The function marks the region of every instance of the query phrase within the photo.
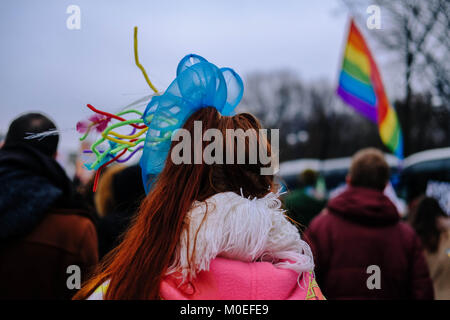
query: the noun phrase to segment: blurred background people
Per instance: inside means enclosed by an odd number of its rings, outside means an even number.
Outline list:
[[[100,217],[97,227],[99,242],[99,256],[101,258],[112,249],[118,245],[122,235],[127,229],[132,218],[138,209],[141,202],[145,196],[145,192],[142,182],[141,170],[138,164],[129,167],[125,167],[117,165],[107,169],[100,179],[98,187],[94,197],[98,213]]]
[[[116,174],[125,169],[125,166],[117,164],[110,167],[104,168],[98,182],[96,192],[92,194],[94,203],[98,217],[100,218],[104,217],[113,210],[115,203],[113,185],[113,180]]]
[[[79,192],[84,192],[83,188],[87,186],[88,184],[93,183],[94,171],[88,170],[85,166],[84,160],[83,158],[85,155],[83,151],[86,150],[90,150],[92,143],[88,141],[84,140],[80,143],[79,149],[76,154],[74,158],[74,163],[75,171],[73,181],[74,186],[78,189]]]
[[[44,115],[37,113],[29,113],[19,117],[12,122],[7,133],[4,145],[0,151],[0,279],[1,286],[0,298],[7,299],[69,299],[75,292],[67,287],[66,281],[68,277],[67,269],[71,264],[80,267],[82,279],[98,261],[97,240],[95,226],[76,197],[71,182],[62,168],[55,159],[59,138],[57,133],[42,138],[25,139],[29,135],[57,129],[55,124]]]
[[[441,300],[450,300],[450,219],[441,208],[437,200],[430,197],[423,197],[419,203],[415,212],[411,212],[410,219],[411,223],[421,240],[424,247],[425,256],[428,263],[429,268],[434,287],[435,298]]]
[[[302,226],[308,226],[310,222],[326,205],[326,199],[324,193],[316,188],[318,180],[318,174],[315,170],[307,169],[301,173],[299,178],[300,188],[289,193],[284,197],[283,201],[288,213],[289,217],[298,222]]]
[[[347,179],[348,187],[339,195],[329,201],[327,208],[312,221],[306,232],[306,238],[310,243],[315,257],[317,281],[328,299],[433,299],[433,288],[419,238],[409,225],[400,221],[400,217],[395,206],[383,192],[389,179],[389,167],[382,153],[376,149],[368,148],[357,152],[353,158]],[[379,267],[380,289],[368,289],[367,280],[371,274],[367,273],[367,268],[373,265]]]

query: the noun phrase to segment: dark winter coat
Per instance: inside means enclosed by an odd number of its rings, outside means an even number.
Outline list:
[[[410,226],[400,221],[396,208],[392,202],[381,192],[364,188],[348,187],[346,191],[335,198],[330,200],[326,209],[312,221],[305,235],[312,248],[315,260],[317,281],[325,296],[330,299],[433,299],[433,289],[427,266],[422,251],[422,247],[418,237]],[[376,284],[374,278],[369,279],[375,272],[367,268],[373,265],[378,266],[380,271],[380,288],[369,289],[367,283]]]

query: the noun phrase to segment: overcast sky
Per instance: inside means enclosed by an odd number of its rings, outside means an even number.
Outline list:
[[[62,131],[61,146],[63,150],[76,145],[76,133],[73,129],[77,121],[90,115],[85,105],[89,103],[109,111],[114,111],[136,99],[151,92],[134,62],[133,51],[133,26],[139,26],[139,58],[158,89],[164,90],[174,77],[177,62],[187,53],[198,53],[219,66],[230,66],[243,77],[253,71],[266,71],[290,68],[305,80],[327,79],[332,83],[336,82],[348,16],[338,0],[302,1],[245,0],[135,1],[84,1],[80,0],[62,1],[23,1],[1,0],[0,5],[0,79],[1,107],[0,132],[5,133],[11,120],[20,113],[33,110],[44,111],[52,117]],[[66,26],[67,15],[66,10],[73,3],[81,8],[81,30],[69,30]]]

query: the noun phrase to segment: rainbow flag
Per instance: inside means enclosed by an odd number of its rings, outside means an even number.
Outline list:
[[[361,114],[377,124],[382,142],[399,158],[403,159],[403,142],[401,128],[395,110],[388,100],[384,88],[381,76],[374,59],[362,35],[352,19],[350,25],[347,42],[345,49],[342,67],[339,78],[339,85],[337,89],[337,93],[342,99],[342,100]]]

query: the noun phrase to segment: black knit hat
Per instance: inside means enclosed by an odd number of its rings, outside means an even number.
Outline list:
[[[59,138],[58,134],[51,135],[39,138],[24,139],[32,134],[35,134],[57,129],[55,124],[45,116],[39,113],[28,113],[19,117],[12,122],[7,133],[4,146],[6,148],[25,144],[32,147],[49,156],[53,156],[56,152],[58,144]]]

